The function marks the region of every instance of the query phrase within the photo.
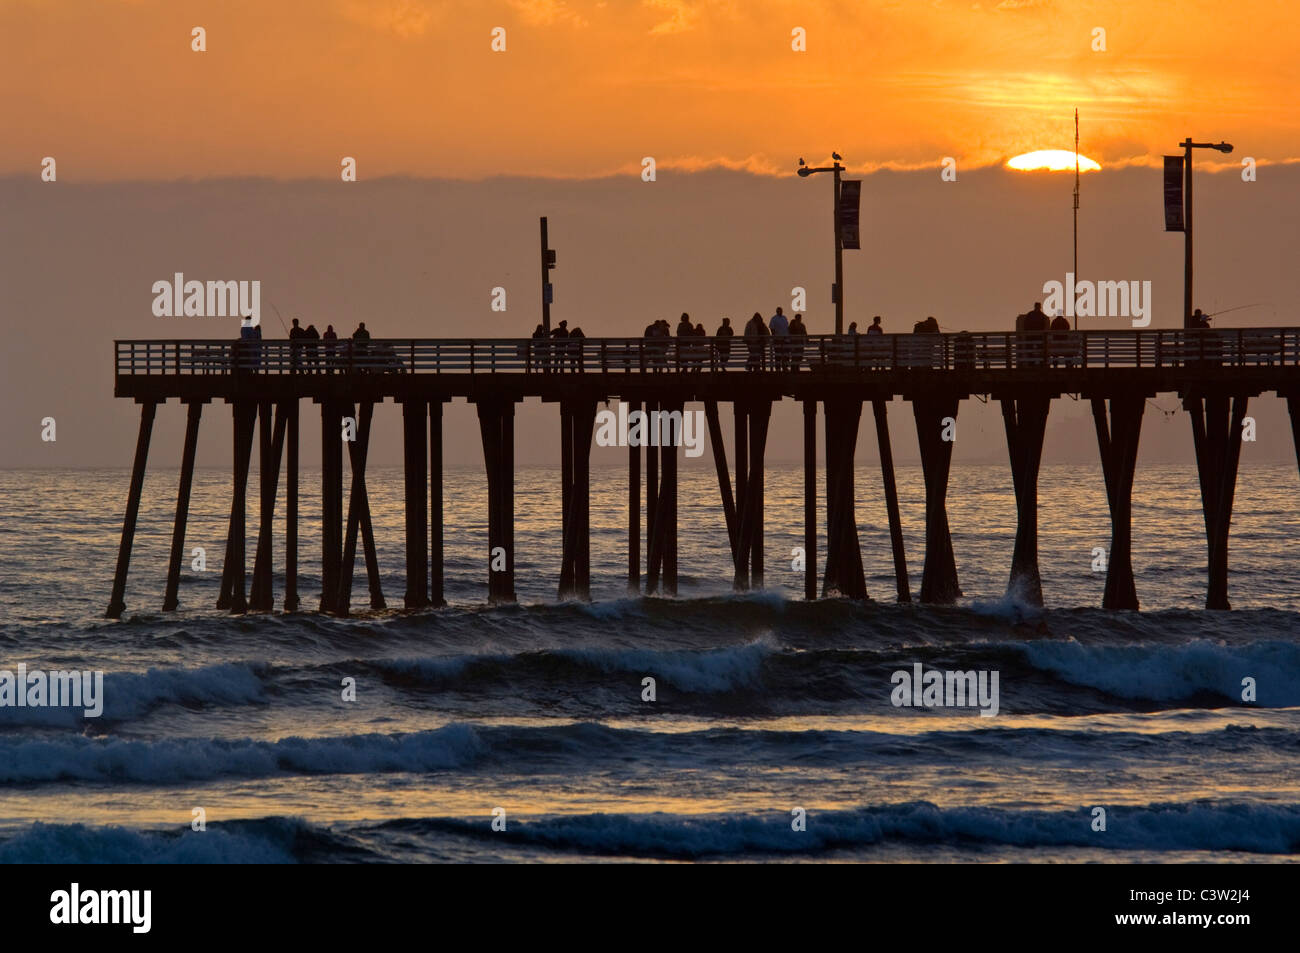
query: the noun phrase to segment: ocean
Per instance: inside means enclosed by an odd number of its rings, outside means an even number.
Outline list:
[[[1134,560],[1141,613],[1104,613],[1094,550],[1110,543],[1101,472],[1091,467],[1044,466],[1040,482],[1040,554],[1046,610],[1005,596],[1014,532],[1014,500],[1006,467],[954,466],[948,505],[964,598],[952,608],[897,604],[878,469],[857,472],[859,532],[872,602],[806,601],[791,551],[802,544],[802,467],[768,466],[765,591],[736,595],[713,468],[695,464],[681,470],[679,597],[629,597],[626,582],[626,474],[618,465],[592,470],[592,604],[559,603],[558,468],[520,468],[517,479],[516,606],[486,606],[486,493],[482,468],[447,469],[447,609],[404,613],[402,471],[373,467],[367,476],[388,611],[369,612],[363,559],[358,555],[351,619],[303,613],[235,616],[216,610],[231,477],[214,469],[196,473],[186,547],[206,550],[206,571],[184,569],[179,612],[161,612],[176,481],[175,468],[150,468],[121,622],[104,620],[129,474],[120,470],[0,470],[0,670],[103,670],[105,708],[97,719],[67,708],[0,707],[0,862],[929,861],[1295,861],[1300,856],[1300,530],[1295,467],[1242,465],[1231,538],[1230,612],[1205,612],[1205,530],[1193,467],[1140,467],[1135,491]],[[895,706],[895,674],[934,670],[997,673],[998,713],[983,717],[977,707]],[[319,472],[303,472],[299,588],[308,609],[319,596]],[[919,468],[898,469],[912,590],[920,589],[924,512]],[[282,495],[275,558],[277,608],[283,597]],[[256,530],[255,503],[249,511],[249,566]],[[1255,701],[1243,702],[1243,679],[1254,680]]]

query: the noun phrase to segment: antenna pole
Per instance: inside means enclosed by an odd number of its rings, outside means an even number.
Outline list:
[[[1075,139],[1076,179],[1073,197],[1073,272],[1076,282],[1078,279],[1078,223],[1080,170],[1079,165],[1079,138],[1078,111],[1076,107],[1075,112]],[[1078,316],[1077,309],[1074,318],[1074,329],[1078,331]]]

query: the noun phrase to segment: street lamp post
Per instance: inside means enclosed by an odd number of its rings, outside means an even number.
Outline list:
[[[1185,250],[1184,307],[1184,328],[1190,327],[1193,310],[1193,234],[1192,149],[1197,148],[1211,148],[1226,154],[1233,152],[1233,146],[1223,141],[1216,143],[1196,143],[1189,137],[1179,144],[1185,149],[1184,164],[1184,224]]]
[[[843,259],[843,244],[840,215],[841,205],[841,174],[843,167],[840,163],[841,157],[838,153],[832,152],[833,165],[825,167],[809,167],[800,158],[797,173],[800,177],[807,177],[815,173],[826,172],[833,172],[833,214],[835,261],[835,280],[832,291],[832,296],[835,307],[835,332],[838,336],[843,333],[843,305],[844,295],[842,263]]]

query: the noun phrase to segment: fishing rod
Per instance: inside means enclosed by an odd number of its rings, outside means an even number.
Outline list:
[[[277,316],[277,318],[281,324],[287,336],[289,335],[289,329],[285,324],[281,315],[274,303],[270,302]]]
[[[1234,311],[1256,307],[1265,306],[1272,303],[1255,303],[1226,309],[1206,315],[1206,317],[1212,317],[1223,314],[1230,313]]]

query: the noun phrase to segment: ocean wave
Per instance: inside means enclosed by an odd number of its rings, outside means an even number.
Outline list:
[[[0,863],[277,863],[458,858],[490,847],[496,855],[518,858],[564,854],[639,859],[708,860],[819,857],[847,852],[858,859],[869,859],[873,848],[960,844],[969,851],[1007,847],[1159,852],[1236,851],[1276,857],[1300,853],[1300,804],[1261,805],[1222,801],[1108,807],[1105,831],[1093,830],[1093,810],[1044,811],[973,807],[943,809],[920,801],[835,811],[806,810],[804,831],[792,828],[793,812],[782,809],[768,813],[695,815],[598,813],[509,820],[505,831],[492,831],[490,817],[406,818],[362,825],[318,825],[290,816],[210,823],[205,832],[38,823],[0,836]]]
[[[194,707],[207,706],[235,706],[266,701],[266,686],[264,679],[272,672],[272,666],[254,662],[229,662],[198,668],[151,668],[144,672],[105,672],[103,682],[103,710],[101,716],[85,721],[105,723],[131,720],[162,704],[171,703]],[[0,726],[19,725],[66,726],[80,724],[84,717],[84,708],[24,707],[0,707]]]
[[[152,741],[82,737],[54,740],[0,740],[0,783],[33,783],[74,780],[137,783],[174,784],[232,777],[252,778],[286,774],[365,773],[436,770],[460,766],[471,762],[485,750],[473,726],[452,724],[436,730],[398,734],[373,734],[320,738],[291,737],[273,741],[202,739],[181,739]]]
[[[808,730],[724,727],[668,732],[580,722],[545,725],[473,725],[457,722],[429,731],[276,740],[182,738],[152,741],[81,737],[0,742],[0,784],[44,784],[70,781],[167,785],[236,778],[256,778],[302,774],[367,774],[472,770],[482,774],[583,775],[595,770],[629,773],[645,768],[659,772],[690,770],[729,774],[754,769],[798,767],[834,771],[887,766],[915,768],[952,763],[1073,765],[1085,758],[1096,764],[1140,758],[1176,764],[1255,751],[1260,761],[1287,756],[1300,748],[1300,733],[1292,729],[1227,726],[1213,731],[1134,732],[998,727],[963,728],[904,733],[843,729]]]
[[[1178,645],[1105,645],[1043,641],[1022,644],[1018,649],[1036,669],[1052,673],[1069,684],[1096,689],[1121,698],[1162,702],[1192,701],[1208,694],[1229,703],[1241,703],[1244,678],[1254,678],[1257,692],[1256,706],[1270,708],[1300,706],[1300,645],[1278,641],[1231,645],[1204,640]]]
[[[620,673],[639,677],[648,675],[664,681],[682,691],[710,694],[757,686],[764,661],[778,651],[772,643],[760,640],[734,647],[698,650],[660,650],[629,648],[559,648],[508,654],[502,653],[423,658],[367,660],[363,664],[399,680],[413,680],[428,687],[464,687],[475,682],[496,681],[525,673],[558,679],[570,674],[586,676]]]
[[[187,827],[170,830],[140,830],[116,826],[36,823],[0,839],[0,863],[31,864],[115,864],[248,863],[283,864],[320,859],[343,860],[365,860],[368,852],[327,830],[295,818],[273,817],[208,824],[206,831],[196,832]]]
[[[467,835],[487,840],[495,838],[557,851],[645,858],[700,859],[772,855],[814,855],[841,849],[900,843],[1030,847],[1075,847],[1108,850],[1147,850],[1162,851],[1231,850],[1267,854],[1293,854],[1300,850],[1300,805],[1263,805],[1221,802],[1108,807],[1105,831],[1094,831],[1091,807],[1055,812],[972,807],[942,809],[924,801],[905,804],[834,811],[807,810],[805,831],[792,830],[792,812],[782,810],[762,815],[593,814],[558,816],[510,823],[506,832],[493,832],[487,820],[437,819],[389,822],[379,828],[423,832],[432,839],[444,834]]]

